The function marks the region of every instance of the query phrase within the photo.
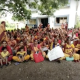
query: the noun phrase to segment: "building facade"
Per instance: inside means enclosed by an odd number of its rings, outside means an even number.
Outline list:
[[[69,4],[65,7],[58,10],[54,13],[54,16],[43,15],[39,15],[41,14],[37,11],[38,10],[32,9],[32,12],[31,19],[27,21],[28,26],[31,27],[37,26],[38,27],[41,22],[43,25],[43,27],[46,27],[49,22],[51,28],[57,28],[61,27],[61,24],[64,23],[64,25],[67,21],[68,25],[68,28],[74,28],[75,22],[76,24],[76,19],[77,15],[80,16],[80,2],[79,0],[77,4],[77,1],[73,0],[69,0]]]

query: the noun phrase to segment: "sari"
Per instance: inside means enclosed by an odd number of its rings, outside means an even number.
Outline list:
[[[64,50],[64,55],[66,55],[62,58],[60,59],[62,60],[67,58],[65,57],[72,57],[70,56],[74,57],[74,60],[79,60],[79,54],[74,53],[73,50],[75,48],[73,44],[66,44]]]
[[[11,61],[13,56],[13,54],[10,46],[6,46],[7,48],[8,53],[9,51],[10,56],[8,57],[8,61]],[[2,51],[3,46],[1,46],[0,49],[0,56]],[[4,62],[4,64],[5,64],[5,63]]]
[[[16,43],[17,44],[16,40],[14,40],[10,41],[12,40],[8,41],[8,45],[12,47],[15,47]]]
[[[5,28],[3,24],[0,24],[0,41],[6,40],[7,42],[7,34],[5,32]]]
[[[34,60],[36,63],[44,61],[43,53],[40,51],[41,46],[38,44],[36,48],[34,45],[33,49],[34,51],[33,56]]]
[[[75,49],[75,51],[78,52],[76,53],[80,55],[80,41],[78,41],[76,46]]]
[[[13,56],[13,60],[17,62],[20,62],[20,58],[16,55],[17,56]],[[26,54],[24,57],[24,61],[29,60],[30,56],[31,55]],[[27,49],[25,45],[24,48],[24,49],[23,53],[20,54],[24,54],[24,52],[27,52]],[[17,51],[19,50],[20,46],[18,46]],[[18,54],[20,52],[15,53]]]

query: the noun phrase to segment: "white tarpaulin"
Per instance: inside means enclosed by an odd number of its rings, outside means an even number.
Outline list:
[[[64,54],[60,46],[58,46],[56,47],[50,51],[48,53],[48,57],[50,61],[57,59],[61,57],[64,57]]]
[[[42,51],[47,51],[48,49],[49,48],[46,47],[42,48]]]

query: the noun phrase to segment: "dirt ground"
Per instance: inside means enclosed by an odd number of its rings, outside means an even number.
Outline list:
[[[21,63],[18,65],[14,65],[14,62],[10,65],[6,67],[5,65],[2,69],[0,67],[0,80],[80,80],[80,62],[76,63],[75,62],[61,61],[61,63],[54,62],[56,61],[50,62],[45,60],[45,61],[40,63],[36,63],[32,61],[29,61],[25,63]]]

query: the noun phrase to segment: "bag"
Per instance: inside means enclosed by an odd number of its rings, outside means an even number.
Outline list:
[[[38,54],[35,53],[33,54],[34,60],[37,64],[38,63],[44,61],[44,57],[42,56],[41,52],[37,53]]]
[[[73,61],[74,59],[74,57],[66,57],[66,61]]]

